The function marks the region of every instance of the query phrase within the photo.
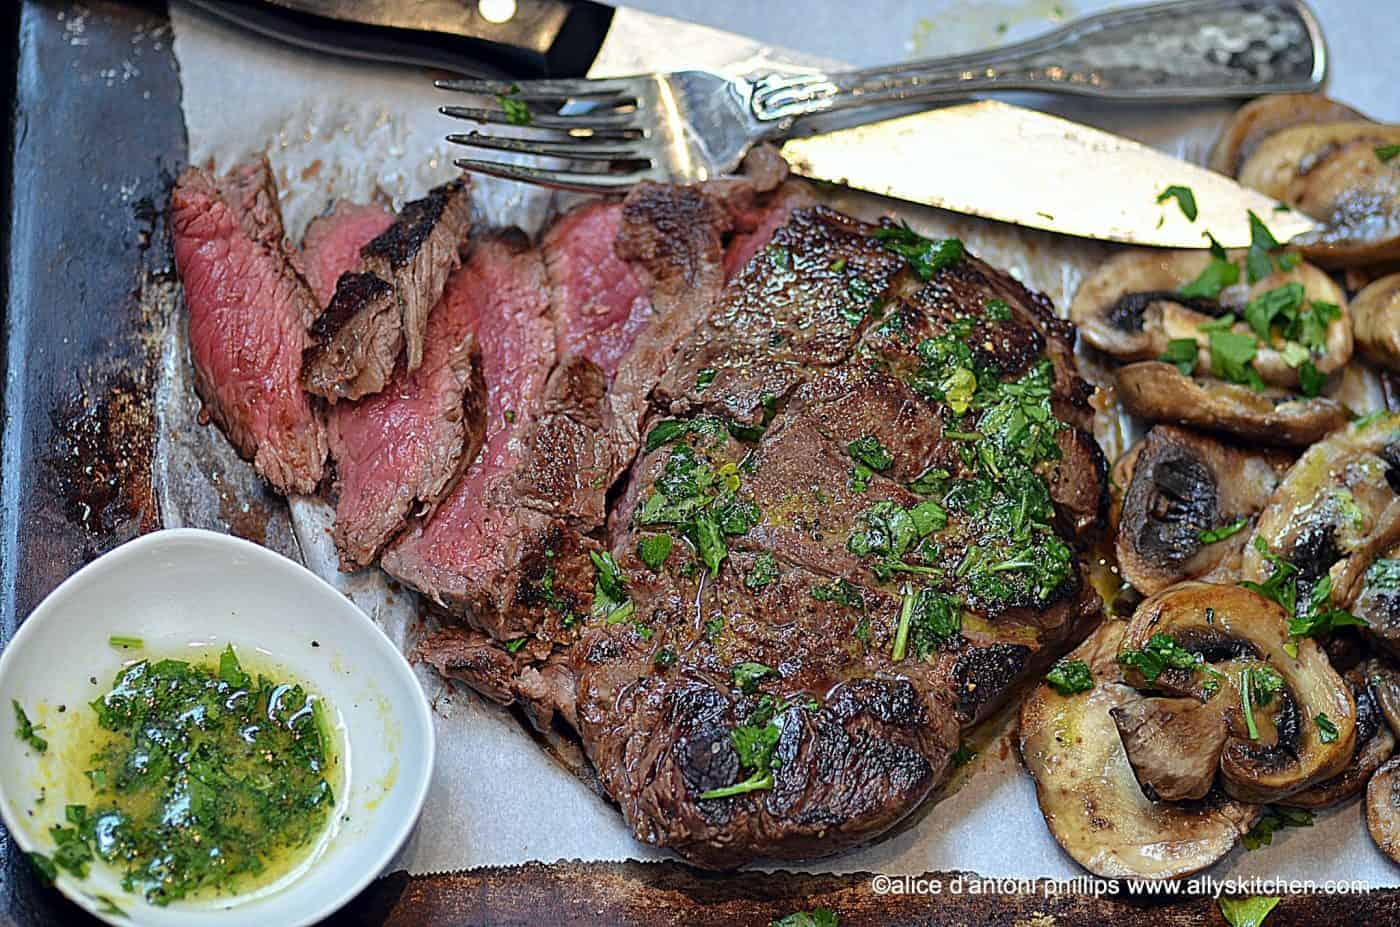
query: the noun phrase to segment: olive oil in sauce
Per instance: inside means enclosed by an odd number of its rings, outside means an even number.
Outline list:
[[[86,778],[88,802],[66,807],[66,825],[50,829],[56,845],[54,862],[71,871],[83,858],[104,860],[123,878],[123,887],[161,905],[178,900],[204,900],[268,887],[309,860],[333,820],[337,790],[342,784],[338,747],[321,699],[275,671],[248,672],[232,647],[197,660],[153,659],[131,663],[118,674],[109,693],[92,702],[79,741],[83,752],[76,759]]]

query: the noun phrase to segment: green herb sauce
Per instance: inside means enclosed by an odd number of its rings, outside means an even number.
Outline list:
[[[102,859],[123,874],[123,887],[161,905],[180,899],[240,892],[271,883],[303,861],[327,826],[335,806],[332,784],[338,762],[321,701],[298,685],[245,672],[231,645],[215,661],[141,660],[119,672],[109,693],[90,703],[96,718],[86,776],[92,787],[90,803],[66,806],[67,825],[50,828],[57,848],[53,862],[81,877],[90,860]]]

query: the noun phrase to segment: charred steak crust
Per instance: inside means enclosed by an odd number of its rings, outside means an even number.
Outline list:
[[[410,373],[422,363],[424,335],[430,310],[437,304],[449,275],[459,264],[459,250],[470,225],[469,186],[459,178],[436,188],[422,199],[408,203],[387,229],[360,249],[361,268],[341,276],[329,306],[313,328],[314,341],[305,354],[304,389],[332,401],[353,400],[382,391],[400,360]]]
[[[1079,555],[1103,517],[1107,465],[1086,432],[1089,392],[1072,367],[1073,328],[1053,317],[1048,301],[948,243],[930,242],[895,226],[872,227],[820,208],[800,211],[740,270],[678,349],[653,391],[650,427],[610,528],[616,568],[599,568],[593,616],[573,654],[579,732],[599,777],[640,839],[674,849],[700,865],[729,867],[759,856],[790,858],[835,852],[878,835],[916,807],[946,776],[962,730],[981,720],[1088,631],[1101,612]],[[625,604],[606,588],[606,573],[625,579]]]
[[[198,167],[187,168],[178,179],[171,199],[175,257],[189,314],[190,353],[204,421],[215,421],[243,458],[251,459],[258,473],[282,494],[313,492],[322,478],[327,444],[323,419],[300,388],[302,352],[308,340],[307,327],[318,313],[315,298],[289,259],[273,176],[265,157],[237,165],[227,178],[216,179]]]

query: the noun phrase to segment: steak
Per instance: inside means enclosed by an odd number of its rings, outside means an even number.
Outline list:
[[[304,388],[333,402],[358,399],[381,391],[389,380],[401,355],[407,371],[415,371],[422,362],[424,335],[429,311],[436,305],[451,271],[459,265],[458,249],[466,235],[470,220],[469,188],[465,180],[454,180],[431,191],[426,197],[406,204],[394,222],[360,249],[360,268],[340,276],[327,308],[312,328],[314,342],[305,355]]]
[[[307,328],[318,311],[314,295],[292,265],[287,254],[275,183],[266,159],[260,158],[238,165],[226,178],[217,179],[198,167],[186,168],[176,183],[171,203],[175,256],[189,314],[190,351],[204,420],[216,422],[242,457],[252,460],[257,473],[281,493],[312,493],[322,478],[327,446],[323,423],[300,387],[303,349],[308,342]]]
[[[329,305],[335,293],[337,282],[341,275],[356,270],[359,264],[361,248],[388,228],[396,218],[391,210],[379,204],[356,204],[341,200],[327,213],[312,220],[303,237],[299,266],[322,308]]]
[[[756,857],[792,858],[828,854],[868,840],[903,818],[947,778],[960,737],[1087,632],[1101,608],[1079,555],[1102,516],[1106,495],[1102,456],[1078,435],[1089,420],[1088,395],[1071,366],[1072,329],[1052,316],[1047,301],[950,244],[929,242],[895,226],[871,227],[820,208],[796,211],[735,277],[679,350],[654,391],[648,437],[612,519],[611,547],[627,597],[624,621],[600,578],[607,620],[587,622],[572,653],[579,734],[599,777],[640,840],[672,848],[701,866],[730,867]]]
[[[516,638],[545,622],[557,625],[572,614],[572,602],[592,587],[588,548],[562,520],[511,502],[509,487],[519,469],[523,447],[544,409],[544,386],[556,358],[543,261],[517,233],[475,238],[463,267],[452,278],[443,301],[462,303],[462,311],[474,317],[487,393],[486,440],[480,454],[429,517],[418,519],[380,558],[385,570],[442,606],[464,615],[502,641]]]

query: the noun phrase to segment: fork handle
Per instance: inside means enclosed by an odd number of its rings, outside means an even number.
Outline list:
[[[862,106],[935,100],[993,91],[1028,90],[1135,100],[1163,100],[1255,96],[1262,93],[1317,90],[1326,74],[1326,50],[1316,19],[1301,0],[1180,0],[1172,2],[1114,10],[1077,20],[1039,38],[979,53],[834,74],[772,75],[756,80],[750,106],[760,122],[787,124],[798,117]]]

